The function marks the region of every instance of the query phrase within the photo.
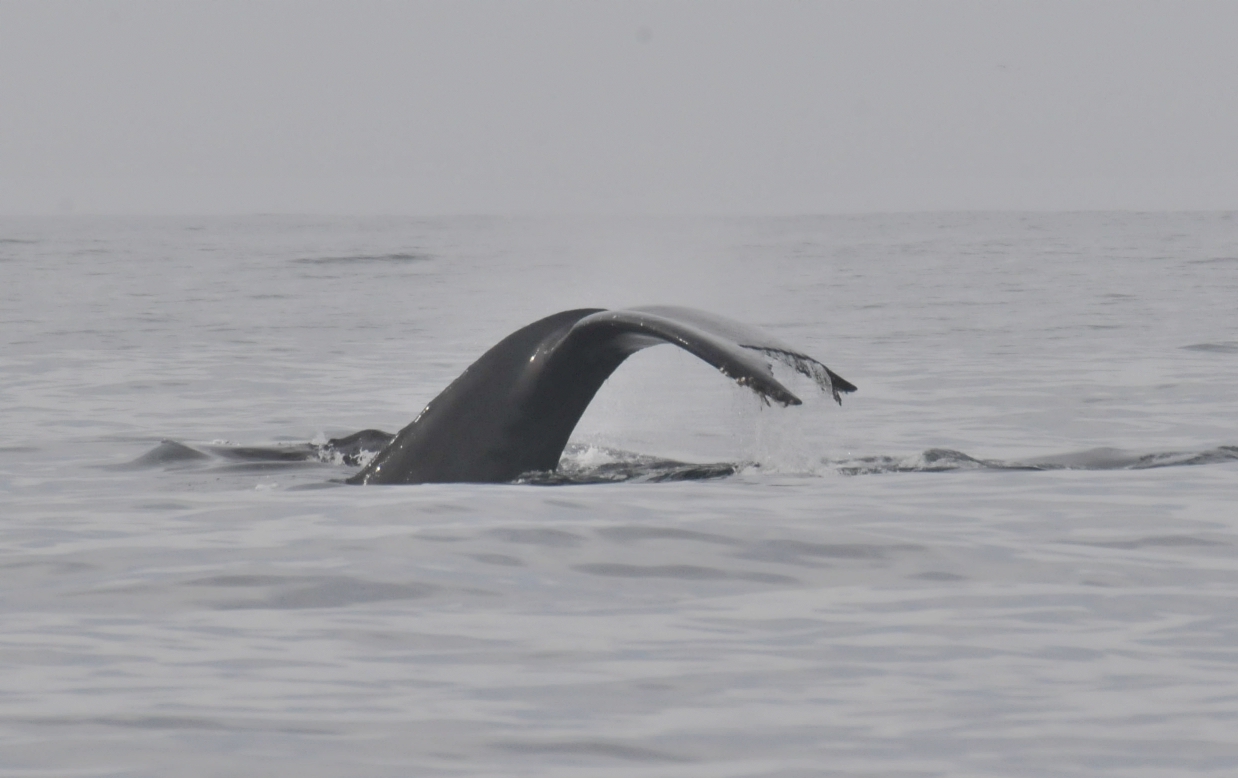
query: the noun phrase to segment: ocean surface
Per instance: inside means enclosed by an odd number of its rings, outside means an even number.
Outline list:
[[[328,218],[324,217],[0,219],[0,776],[1221,776],[1238,772],[1238,213],[887,215],[748,219]],[[637,354],[613,376],[584,417],[561,467],[586,478],[621,471],[619,482],[353,487],[341,483],[357,466],[293,453],[367,427],[396,432],[492,343],[532,320],[567,308],[690,305],[759,326],[814,356],[860,388],[839,406],[788,370],[779,374],[805,404],[770,408],[702,362],[667,345]],[[662,481],[666,461],[729,465],[720,477]],[[287,459],[249,455],[250,447],[292,451]]]

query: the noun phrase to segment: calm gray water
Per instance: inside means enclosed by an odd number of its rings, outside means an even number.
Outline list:
[[[7,776],[630,776],[1088,776],[1233,775],[1238,762],[1238,214],[960,214],[728,220],[221,218],[0,220],[0,774]],[[704,364],[667,346],[638,354],[605,386],[579,428],[568,464],[586,470],[623,452],[745,466],[734,477],[678,483],[377,487],[337,486],[354,468],[322,462],[252,463],[226,458],[132,464],[168,438],[197,448],[307,443],[373,426],[395,432],[481,352],[513,329],[562,308],[682,304],[727,314],[797,344],[860,387],[840,407],[787,376],[803,407],[767,408]]]

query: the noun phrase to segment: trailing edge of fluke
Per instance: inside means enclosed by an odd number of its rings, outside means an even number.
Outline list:
[[[580,309],[561,312],[520,328],[491,348],[425,407],[391,442],[348,482],[355,484],[398,484],[463,482],[498,483],[513,481],[526,472],[555,470],[572,431],[602,384],[628,356],[649,346],[668,343],[690,352],[765,399],[786,406],[802,402],[773,376],[769,359],[777,360],[806,375],[841,403],[841,395],[857,388],[814,359],[752,327],[717,315],[684,307],[652,306],[622,310]]]

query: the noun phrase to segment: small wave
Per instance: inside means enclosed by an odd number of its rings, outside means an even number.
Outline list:
[[[1178,466],[1211,464],[1238,461],[1238,446],[1220,446],[1202,451],[1141,453],[1112,448],[1099,448],[1020,460],[980,459],[955,450],[943,449],[930,449],[918,454],[906,457],[875,456],[823,461],[826,465],[845,475],[861,475],[912,472],[939,472],[963,470],[1014,470],[1035,471],[1060,470],[1136,470]]]
[[[1078,540],[1062,541],[1063,543],[1121,550],[1141,550],[1147,548],[1204,547],[1226,546],[1231,544],[1222,541],[1196,537],[1188,535],[1157,535],[1126,540]]]
[[[388,254],[331,256],[297,258],[294,262],[309,264],[365,263],[402,263],[428,261],[433,259],[433,255],[416,252],[395,252]]]
[[[1238,353],[1238,341],[1229,341],[1227,342],[1203,343],[1192,344],[1180,348],[1186,350],[1215,353]]]
[[[208,459],[209,455],[173,440],[163,440],[155,448],[125,465],[131,468],[144,468],[167,467]]]

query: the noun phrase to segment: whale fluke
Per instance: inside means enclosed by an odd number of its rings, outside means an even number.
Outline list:
[[[624,310],[576,309],[546,317],[512,333],[486,352],[437,397],[375,457],[347,482],[355,484],[436,483],[462,482],[497,483],[513,481],[527,472],[555,470],[572,431],[602,384],[628,356],[647,347],[669,342],[693,354],[768,401],[795,406],[802,402],[774,377],[768,359],[776,359],[812,379],[841,403],[840,393],[853,392],[857,388],[812,358],[750,326],[699,310],[665,305]]]

